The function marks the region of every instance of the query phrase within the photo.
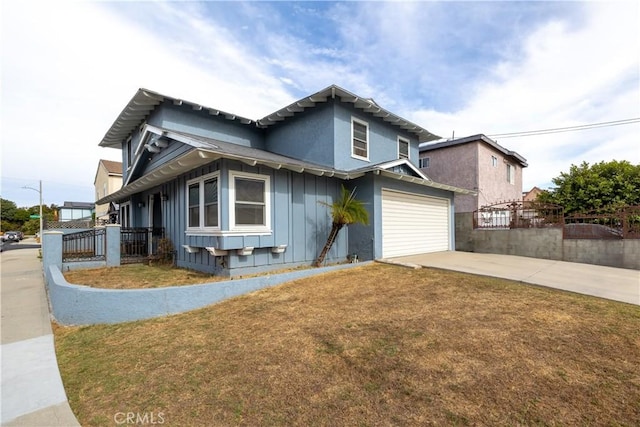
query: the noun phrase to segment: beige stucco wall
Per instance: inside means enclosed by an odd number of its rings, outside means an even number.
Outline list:
[[[106,169],[102,164],[100,164],[96,177],[94,185],[95,187],[95,195],[97,200],[118,190],[122,187],[122,176],[109,175]],[[100,205],[96,204],[95,211],[97,219],[104,218],[108,212],[109,204],[104,204]],[[106,194],[104,190],[106,185]]]
[[[437,182],[471,190],[477,190],[477,143],[469,143],[431,151],[420,153],[420,158],[427,157],[431,158],[429,168],[425,168],[421,169],[428,177]],[[476,200],[476,196],[456,194],[454,200],[455,212],[469,212],[475,210]]]
[[[522,200],[522,176],[523,168],[517,163],[509,159],[502,153],[485,144],[478,144],[478,160],[479,192],[477,204],[473,210],[500,202],[518,200]],[[515,179],[513,184],[509,183],[507,179],[507,163],[515,168]],[[493,167],[492,160],[492,156],[497,157],[497,165]]]
[[[461,195],[456,194],[454,203],[456,212],[472,212],[484,206],[505,201],[522,200],[522,190],[523,168],[515,162],[508,161],[515,169],[515,180],[513,185],[507,181],[507,168],[506,157],[503,153],[484,143],[476,142],[468,143],[420,153],[421,158],[430,157],[430,167],[421,169],[428,177],[437,182],[477,191],[479,196]],[[492,156],[497,157],[497,166],[492,165]]]

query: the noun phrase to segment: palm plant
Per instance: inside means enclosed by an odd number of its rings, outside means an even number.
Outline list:
[[[317,267],[321,265],[330,249],[334,243],[339,231],[345,226],[356,223],[368,225],[368,212],[365,208],[363,202],[355,198],[355,188],[350,191],[342,185],[340,198],[331,204],[320,202],[330,208],[332,220],[332,227],[326,243],[316,261],[314,265]]]

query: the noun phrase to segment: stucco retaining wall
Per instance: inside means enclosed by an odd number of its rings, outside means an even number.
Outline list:
[[[345,264],[252,278],[185,286],[132,290],[117,290],[93,288],[81,285],[69,284],[64,277],[58,265],[52,264],[45,267],[45,274],[53,316],[60,324],[68,325],[112,324],[146,319],[176,314],[204,307],[223,300],[267,287],[310,276],[369,264],[370,262]]]
[[[563,232],[561,228],[501,229],[473,229],[473,213],[458,213],[455,220],[456,224],[456,250],[469,252],[490,253],[522,256],[606,266],[640,270],[640,240],[635,239],[615,240],[591,239],[563,239]]]

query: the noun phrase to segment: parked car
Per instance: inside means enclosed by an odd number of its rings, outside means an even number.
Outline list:
[[[4,233],[3,240],[5,241],[9,241],[18,242],[23,239],[23,235],[22,232],[16,231],[8,231]]]

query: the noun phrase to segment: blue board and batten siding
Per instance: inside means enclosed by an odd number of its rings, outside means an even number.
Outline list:
[[[272,152],[340,170],[354,170],[373,164],[387,162],[398,158],[398,136],[409,141],[410,159],[416,165],[419,154],[418,141],[416,137],[390,125],[379,118],[366,114],[350,105],[334,101],[329,101],[325,104],[321,104],[310,110],[302,112],[283,123],[272,125],[266,138],[265,147]],[[351,147],[352,117],[368,124],[369,132],[369,161],[352,157]]]
[[[330,210],[324,203],[331,204],[340,192],[341,180],[257,166],[249,166],[239,162],[224,160],[219,160],[179,177],[175,180],[144,193],[144,198],[160,193],[167,195],[167,201],[154,199],[152,203],[161,203],[163,222],[166,234],[176,248],[176,262],[178,266],[206,271],[219,274],[245,274],[276,269],[284,265],[308,265],[316,259],[327,239],[331,227]],[[225,236],[215,232],[207,235],[187,235],[187,182],[191,179],[219,171],[220,197],[219,201],[220,221],[222,230],[228,229],[230,205],[228,187],[229,172],[239,171],[270,176],[271,185],[271,233],[264,235]],[[327,258],[328,262],[344,261],[347,253],[348,232],[342,231]],[[210,255],[205,246],[229,251],[227,256],[223,258]],[[250,256],[239,256],[236,250],[244,247],[255,247]],[[283,253],[272,253],[272,248],[281,245],[288,245]],[[188,253],[181,245],[202,248],[196,253]],[[151,207],[146,207],[147,216]]]

